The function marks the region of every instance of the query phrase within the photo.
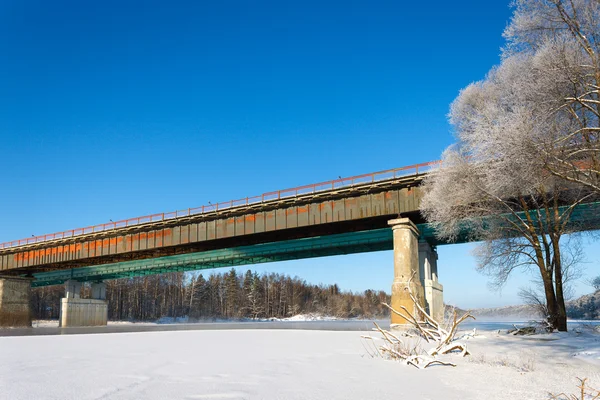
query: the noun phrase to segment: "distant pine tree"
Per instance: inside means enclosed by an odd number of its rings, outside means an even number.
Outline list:
[[[387,310],[380,303],[389,301],[389,295],[382,291],[377,292],[370,290],[357,294],[342,291],[337,284],[329,285],[312,285],[297,277],[292,278],[282,274],[259,274],[250,270],[239,275],[234,268],[224,273],[213,273],[206,277],[202,274],[190,273],[186,275],[182,272],[107,281],[107,296],[110,320],[152,321],[164,317],[174,318],[188,316],[193,319],[212,318],[283,318],[301,314],[317,313],[336,316],[341,318],[362,317],[374,318],[387,316]],[[57,319],[59,314],[60,300],[64,295],[64,286],[32,288],[31,305],[34,319]],[[85,296],[89,287],[81,292]]]

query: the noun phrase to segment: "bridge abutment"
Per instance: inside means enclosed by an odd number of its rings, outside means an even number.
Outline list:
[[[65,282],[65,298],[61,298],[61,307],[59,321],[59,326],[64,327],[89,326],[102,326],[107,325],[107,317],[106,284],[102,282],[92,284],[92,299],[82,299],[80,296],[81,283],[73,280],[69,280]]]
[[[0,276],[0,327],[31,327],[30,291],[32,278],[17,277],[11,276]]]
[[[419,313],[414,301],[411,299],[408,287],[419,304],[424,308],[424,291],[421,282],[419,267],[419,246],[418,242],[419,232],[416,226],[407,218],[401,218],[388,221],[388,225],[392,226],[393,234],[394,274],[394,280],[392,285],[391,302],[391,306],[396,310],[401,311],[403,306],[412,313],[415,317],[419,318]],[[396,314],[391,313],[391,329],[402,329],[409,326],[408,320]]]
[[[419,241],[419,268],[424,290],[425,301],[426,309],[431,316],[437,321],[443,321],[444,317],[443,287],[438,281],[437,261],[438,257],[436,249],[425,241]]]

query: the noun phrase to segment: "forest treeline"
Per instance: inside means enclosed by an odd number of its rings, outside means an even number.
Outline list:
[[[273,273],[260,275],[249,270],[245,273],[239,273],[232,269],[224,273],[214,273],[206,277],[198,273],[172,273],[107,281],[108,316],[110,320],[154,321],[163,317],[201,319],[226,318],[284,318],[299,314],[314,313],[344,318],[363,317],[367,318],[382,317],[389,315],[382,302],[389,302],[389,296],[383,291],[367,290],[361,293],[341,291],[337,285],[312,285],[299,278]],[[60,300],[64,295],[64,285],[36,288],[32,289],[32,310],[34,319],[57,319],[59,315]],[[90,294],[90,285],[83,285],[81,296],[87,298]]]

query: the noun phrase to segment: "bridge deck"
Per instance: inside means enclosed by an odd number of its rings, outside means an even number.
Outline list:
[[[434,164],[428,163],[416,166],[370,174],[261,195],[259,203],[247,198],[242,204],[232,201],[223,206],[217,205],[189,210],[181,216],[178,212],[162,214],[160,220],[154,221],[151,216],[116,222],[108,228],[104,225],[77,230],[14,242],[0,249],[0,275],[34,275],[33,287],[61,283],[68,279],[87,280],[111,279],[157,273],[213,268],[295,259],[391,249],[393,244],[387,221],[401,214],[409,217],[417,223],[422,237],[433,244],[442,244],[435,237],[432,227],[423,221],[419,210],[423,173]],[[600,203],[596,202],[577,207],[571,219],[580,229],[598,229],[600,225]],[[466,231],[458,241],[464,242],[470,240]],[[335,182],[346,182],[338,187]]]
[[[354,188],[379,182],[393,180],[404,177],[417,176],[424,174],[440,163],[436,161],[398,168],[339,179],[287,189],[265,193],[259,196],[255,196],[187,209],[138,217],[81,228],[7,242],[0,244],[0,249],[6,249],[62,239],[66,239],[98,233],[106,232],[111,233],[118,229],[146,225],[201,215],[210,214],[225,210],[234,211],[239,208],[243,209],[257,205],[262,206],[269,203],[278,203],[282,200],[296,199],[308,195],[315,195],[347,188]]]
[[[412,166],[270,193],[257,197],[186,210],[183,214],[179,212],[160,214],[159,220],[154,220],[153,216],[144,217],[7,243],[0,251],[0,274],[34,274],[58,270],[200,252],[302,238],[385,228],[388,220],[401,214],[414,214],[417,218],[421,193],[418,186],[424,175],[435,164],[427,163]]]

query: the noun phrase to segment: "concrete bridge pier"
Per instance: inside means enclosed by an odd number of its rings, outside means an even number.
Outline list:
[[[391,301],[391,306],[396,310],[402,312],[402,306],[406,307],[415,317],[421,319],[420,314],[417,310],[415,303],[411,298],[408,290],[409,286],[411,291],[419,304],[425,308],[424,293],[419,268],[419,246],[418,242],[419,232],[416,226],[407,218],[401,218],[388,221],[393,231],[394,279],[392,286]],[[408,327],[408,321],[399,315],[391,313],[391,329],[402,329]]]
[[[65,282],[65,298],[61,299],[61,307],[59,321],[59,327],[92,326],[100,326],[107,325],[106,284],[102,282],[96,283],[92,283],[92,299],[83,299],[80,297],[81,283],[72,279]]]
[[[0,327],[31,327],[30,291],[32,278],[9,276],[0,276]]]
[[[425,303],[427,312],[437,321],[442,322],[444,318],[443,287],[438,281],[437,261],[438,257],[435,247],[424,241],[419,241],[419,267],[422,284],[424,289]]]

